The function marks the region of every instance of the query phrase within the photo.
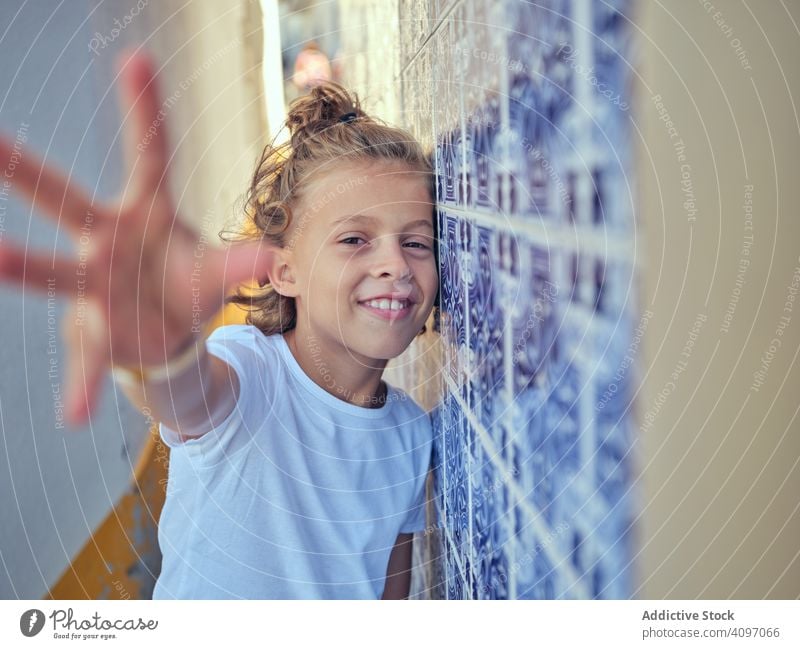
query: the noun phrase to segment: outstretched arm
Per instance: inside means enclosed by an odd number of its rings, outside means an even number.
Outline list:
[[[111,365],[133,368],[156,368],[178,357],[199,326],[196,306],[200,305],[203,322],[217,313],[229,288],[251,278],[264,276],[271,252],[259,243],[239,245],[230,250],[205,249],[199,257],[198,236],[178,218],[166,184],[171,162],[163,120],[159,119],[162,103],[156,87],[156,67],[146,54],[131,51],[119,61],[119,85],[126,118],[124,122],[125,155],[129,173],[121,199],[111,204],[94,202],[86,191],[73,185],[65,173],[41,162],[28,149],[18,153],[7,138],[0,134],[0,167],[15,159],[15,171],[11,188],[59,223],[76,244],[76,254],[69,256],[29,250],[5,241],[0,242],[0,279],[24,288],[48,291],[56,287],[60,298],[67,300],[67,315],[62,323],[67,352],[65,412],[70,424],[82,424],[94,408],[105,374]],[[146,403],[153,418],[175,429],[207,430],[232,410],[238,390],[235,372],[219,359],[209,358],[201,342],[198,362],[181,374],[155,385],[141,394],[125,391],[140,407]]]
[[[240,389],[238,376],[235,370],[222,360],[208,352],[202,339],[189,343],[195,351],[190,351],[191,358],[188,367],[172,373],[166,379],[145,381],[127,379],[118,382],[125,396],[144,413],[161,422],[169,428],[180,433],[182,440],[200,436],[221,424],[235,407]]]

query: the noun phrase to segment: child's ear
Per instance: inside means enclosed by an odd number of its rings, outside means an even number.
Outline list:
[[[270,284],[274,290],[285,297],[297,297],[298,293],[296,279],[293,267],[293,260],[291,254],[284,249],[277,249],[269,266],[268,271]]]

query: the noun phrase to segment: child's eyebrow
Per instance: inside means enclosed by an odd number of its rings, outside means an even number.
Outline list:
[[[347,215],[334,220],[331,226],[336,226],[343,223],[354,222],[374,222],[378,220],[377,218],[369,215],[357,214],[359,215]],[[434,230],[430,219],[419,219],[405,224],[404,229],[407,230],[419,226],[426,226],[432,230]]]

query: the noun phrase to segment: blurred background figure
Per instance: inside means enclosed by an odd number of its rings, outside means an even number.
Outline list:
[[[286,107],[294,99],[305,94],[316,85],[325,80],[341,81],[339,13],[338,2],[309,2],[305,0],[289,0],[279,2],[281,56],[284,81],[284,96]]]
[[[321,51],[315,42],[311,42],[305,46],[295,60],[294,73],[292,80],[295,86],[302,92],[306,92],[322,82],[332,80],[332,69],[330,60],[325,53]]]

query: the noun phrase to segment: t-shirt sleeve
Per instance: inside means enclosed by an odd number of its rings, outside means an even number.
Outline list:
[[[426,482],[425,475],[421,481],[421,490],[419,490],[415,503],[410,510],[407,518],[400,530],[401,533],[411,533],[423,531],[426,527],[426,491],[425,486]]]
[[[427,493],[426,486],[430,468],[432,448],[432,430],[430,416],[419,408],[420,435],[417,450],[417,470],[416,493],[413,504],[403,525],[400,529],[400,533],[411,533],[426,530],[426,515]]]
[[[259,371],[264,362],[259,353],[257,335],[264,335],[254,327],[247,325],[227,325],[215,329],[206,341],[208,352],[226,362],[237,374],[239,385],[239,394],[234,408],[220,424],[200,436],[187,436],[186,431],[176,431],[163,424],[159,423],[159,432],[165,444],[171,448],[182,448],[189,454],[201,456],[204,462],[219,460],[241,448],[252,439],[255,423],[259,421],[259,414],[253,410],[265,399],[258,400],[253,398],[253,390],[265,390],[264,381],[267,373]]]

